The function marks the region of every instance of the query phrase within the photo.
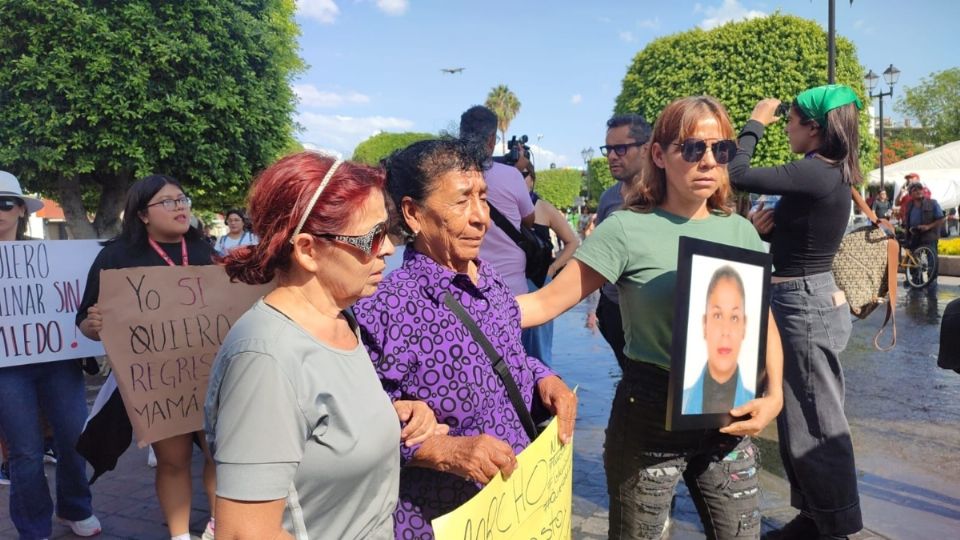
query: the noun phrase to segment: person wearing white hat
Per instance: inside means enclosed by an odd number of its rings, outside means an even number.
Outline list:
[[[58,519],[78,536],[92,536],[101,533],[101,524],[92,511],[92,497],[86,475],[86,461],[74,449],[87,415],[84,379],[81,366],[75,359],[19,365],[0,368],[0,428],[7,438],[11,487],[10,494],[10,516],[22,540],[52,537],[52,519],[55,508]],[[7,171],[0,171],[0,241],[22,240],[28,215],[42,208],[42,200],[24,195],[18,179]],[[51,498],[43,468],[44,442],[40,419],[42,413],[51,425],[58,459],[56,467],[56,508]]]

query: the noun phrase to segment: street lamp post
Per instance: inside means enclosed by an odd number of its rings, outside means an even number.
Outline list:
[[[592,147],[588,147],[581,150],[580,154],[584,162],[584,175],[585,181],[589,181],[589,162],[592,158],[594,154],[594,150]],[[583,201],[583,196],[579,197],[579,201]],[[586,188],[589,188],[589,184],[587,184]],[[578,207],[578,213],[581,211]],[[583,191],[581,190],[581,196]]]
[[[879,120],[880,176],[880,189],[884,190],[884,157],[883,153],[884,147],[883,99],[885,97],[892,97],[892,89],[898,80],[901,71],[890,64],[888,68],[883,72],[883,79],[889,86],[888,92],[879,91],[876,94],[872,93],[880,77],[870,70],[865,78],[870,98],[879,98]]]

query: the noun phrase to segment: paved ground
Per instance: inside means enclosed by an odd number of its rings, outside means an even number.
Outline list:
[[[847,407],[856,446],[862,501],[867,528],[853,538],[857,540],[896,538],[936,539],[960,537],[960,469],[954,462],[960,451],[960,375],[935,369],[939,317],[943,304],[960,295],[960,279],[941,277],[939,289],[908,293],[902,290],[898,304],[900,343],[894,355],[880,356],[865,345],[881,321],[876,315],[855,325],[855,333],[844,359],[848,389]],[[619,371],[603,339],[583,328],[585,306],[579,306],[557,321],[554,367],[568,380],[580,385],[581,410],[575,437],[573,538],[596,539],[606,538],[607,500],[601,454],[604,428]],[[102,477],[93,487],[95,508],[104,528],[103,539],[169,539],[155,495],[152,470],[146,465],[146,451],[132,447],[121,459],[117,470]],[[770,427],[759,440],[764,468],[762,474],[764,531],[791,520],[796,511],[789,507],[786,482],[780,475],[776,446],[776,430]],[[698,517],[686,490],[681,484],[670,537],[679,540],[704,538]],[[199,536],[210,510],[200,487],[199,455],[195,455],[192,531]],[[0,540],[17,538],[8,514],[8,487],[0,487]],[[55,524],[53,538],[73,538],[66,527]],[[97,379],[90,378],[90,393],[96,391]],[[47,465],[47,476],[54,477],[54,466]]]

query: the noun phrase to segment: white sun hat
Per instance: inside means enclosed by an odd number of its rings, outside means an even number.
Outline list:
[[[0,197],[13,197],[21,199],[24,203],[29,213],[33,213],[43,208],[44,204],[40,199],[24,195],[18,179],[13,175],[8,172],[0,170]]]

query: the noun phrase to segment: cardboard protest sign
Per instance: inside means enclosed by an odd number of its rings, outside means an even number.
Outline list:
[[[473,498],[454,511],[432,521],[436,540],[463,540],[528,539],[532,538],[565,540],[571,538],[572,482],[573,444],[561,445],[558,439],[557,419],[553,419],[543,433],[517,456],[518,465],[508,480],[498,475]]]
[[[69,240],[65,241],[24,241],[0,242],[0,352],[0,367],[73,359],[104,354],[102,345],[83,336],[75,326],[76,311],[81,301],[90,266],[101,248],[97,240]]]
[[[164,266],[101,271],[101,291],[98,303],[103,316],[102,338],[139,446],[181,434],[201,430],[203,423],[203,406],[213,360],[234,322],[262,296],[273,288],[273,284],[252,286],[241,283],[231,283],[223,268],[218,266]]]

